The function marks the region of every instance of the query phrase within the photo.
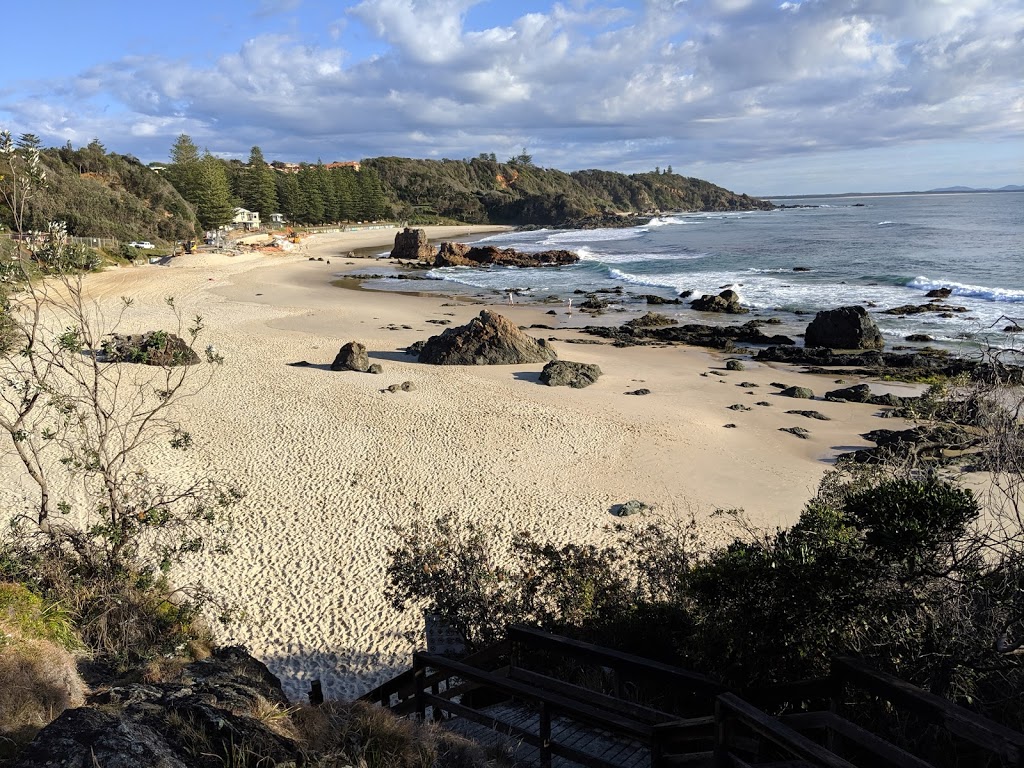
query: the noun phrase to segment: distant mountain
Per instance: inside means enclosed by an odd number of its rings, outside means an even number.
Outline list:
[[[1020,185],[1009,185],[998,188],[973,188],[965,186],[955,186],[928,190],[926,191],[936,193],[957,192],[1013,192],[1024,191],[1024,186]]]

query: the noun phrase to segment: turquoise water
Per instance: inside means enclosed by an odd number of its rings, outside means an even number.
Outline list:
[[[525,300],[553,295],[570,298],[574,291],[621,286],[625,292],[621,304],[626,310],[646,308],[635,295],[649,293],[671,298],[688,289],[699,295],[733,287],[754,316],[777,316],[788,326],[801,330],[808,320],[804,313],[851,304],[873,305],[871,311],[924,302],[927,290],[944,286],[954,289],[948,303],[970,310],[947,319],[931,314],[900,318],[876,314],[876,319],[890,343],[914,333],[927,333],[940,342],[954,344],[969,340],[1012,346],[1015,337],[1001,330],[1017,317],[1024,328],[1024,193],[974,193],[960,194],[857,196],[774,201],[779,204],[818,206],[762,212],[677,214],[662,217],[642,226],[619,229],[512,232],[486,238],[481,242],[528,251],[561,248],[577,251],[582,261],[570,267],[534,269],[442,268],[427,274],[438,282],[437,290],[492,294],[517,289]],[[681,321],[708,322],[709,316],[686,309],[673,312]]]

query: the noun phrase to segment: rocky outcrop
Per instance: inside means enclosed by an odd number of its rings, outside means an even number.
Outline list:
[[[563,250],[552,250],[533,253],[520,252],[513,249],[502,249],[492,246],[475,247],[464,244],[443,242],[435,255],[431,253],[430,257],[422,261],[434,267],[455,266],[485,266],[489,265],[523,267],[560,266],[579,262],[578,254]]]
[[[690,303],[691,308],[698,311],[711,312],[718,312],[732,314],[742,314],[749,311],[739,304],[739,295],[731,289],[727,289],[716,295],[706,294]]]
[[[794,340],[779,334],[769,336],[760,330],[761,322],[751,321],[741,325],[729,326],[714,326],[697,324],[677,325],[662,327],[650,327],[628,323],[619,327],[587,326],[581,330],[585,333],[613,340],[616,346],[632,346],[656,343],[676,343],[730,351],[738,344],[795,345]]]
[[[825,400],[848,402],[863,403],[872,405],[897,407],[904,406],[918,399],[914,397],[902,397],[889,393],[881,395],[872,394],[869,384],[858,384],[852,386],[827,392],[825,396]]]
[[[346,370],[360,372],[368,372],[371,366],[365,346],[359,342],[353,341],[342,346],[331,365],[331,371],[342,371]]]
[[[655,295],[644,295],[639,298],[644,299],[648,305],[656,305],[673,304],[677,305],[682,304],[682,300],[680,298],[668,299]]]
[[[818,312],[814,320],[808,325],[805,336],[805,347],[823,347],[833,349],[881,349],[884,345],[884,341],[876,324],[863,307],[857,306],[849,306]]]
[[[926,298],[932,298],[947,299],[952,293],[952,289],[947,287],[935,289],[930,290],[925,294]]]
[[[940,423],[933,425],[924,425],[905,430],[878,429],[866,433],[861,436],[877,445],[873,448],[867,448],[840,455],[837,460],[841,462],[866,463],[885,463],[897,460],[905,461],[912,460],[933,465],[943,465],[957,463],[971,463],[978,468],[985,468],[987,460],[984,432],[974,427],[952,424]]]
[[[918,305],[907,304],[881,311],[882,314],[893,315],[913,315],[927,313],[938,313],[942,314],[953,313],[965,313],[969,311],[966,307],[943,304],[935,302],[929,302],[929,303]]]
[[[278,680],[264,666],[240,648],[218,649],[211,658],[188,665],[177,682],[115,686],[90,700],[94,706],[67,710],[40,732],[15,764],[16,768],[42,768],[92,766],[107,768],[136,768],[141,765],[171,768],[205,765],[210,756],[234,765],[235,753],[242,749],[271,765],[301,760],[301,751],[293,740],[275,732],[256,716],[272,706],[284,709],[289,705]]]
[[[665,315],[654,312],[647,312],[642,316],[626,322],[625,325],[631,328],[657,328],[678,325],[678,321]]]
[[[440,335],[429,338],[423,345],[418,357],[419,362],[440,365],[507,365],[546,362],[557,359],[556,353],[544,339],[535,339],[522,332],[514,323],[500,315],[488,310],[484,310],[466,325],[447,329]]]
[[[169,366],[192,365],[200,362],[200,357],[185,340],[175,334],[162,331],[151,331],[141,334],[113,334],[104,340],[102,351],[104,358],[110,362],[127,362],[158,366]]]
[[[583,388],[595,383],[602,374],[600,367],[594,364],[590,364],[568,361],[555,360],[546,364],[540,375],[540,382],[549,386],[568,386],[574,388]]]
[[[392,258],[401,260],[418,261],[429,263],[433,260],[436,249],[429,244],[425,230],[406,227],[402,232],[396,233],[394,244],[391,254]]]

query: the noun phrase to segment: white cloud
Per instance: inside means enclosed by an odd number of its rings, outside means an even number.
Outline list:
[[[238,154],[257,142],[272,156],[305,159],[401,154],[465,157],[484,151],[518,151],[525,143],[541,164],[632,169],[671,164],[720,163],[935,142],[1000,140],[1024,129],[1019,83],[1024,82],[1024,8],[1019,0],[967,0],[921,3],[914,0],[854,0],[841,4],[820,0],[779,3],[775,0],[648,0],[636,9],[610,1],[555,4],[548,13],[528,13],[503,26],[467,28],[474,0],[361,0],[333,30],[337,47],[314,47],[293,36],[260,36],[206,64],[155,57],[119,59],[85,71],[61,88],[42,82],[4,96],[0,107],[25,128],[58,139],[101,136],[107,145],[162,159],[176,134],[184,131],[217,152]],[[382,53],[359,60],[346,51],[346,38],[358,24],[387,45]],[[260,8],[284,10],[294,3],[278,0]]]

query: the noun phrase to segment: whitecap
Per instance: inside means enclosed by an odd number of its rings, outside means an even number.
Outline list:
[[[952,295],[998,302],[1019,303],[1024,301],[1024,290],[1004,288],[994,288],[949,281],[936,281],[924,276],[919,276],[906,283],[907,287],[914,288],[925,291],[947,288],[952,289]]]

